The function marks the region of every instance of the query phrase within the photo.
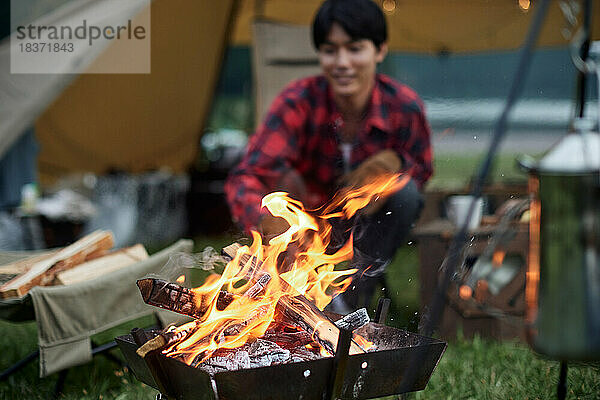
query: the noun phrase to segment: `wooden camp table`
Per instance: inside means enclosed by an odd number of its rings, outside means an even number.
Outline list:
[[[507,255],[519,255],[523,261],[523,266],[511,282],[502,289],[499,294],[487,302],[511,316],[508,320],[492,317],[479,309],[474,299],[466,301],[458,297],[456,284],[451,285],[446,295],[446,305],[440,326],[440,333],[443,338],[455,337],[457,329],[461,325],[465,337],[471,337],[477,333],[482,336],[503,339],[518,337],[524,339],[522,325],[522,320],[525,309],[524,299],[525,269],[528,251],[529,231],[527,223],[515,222],[510,226],[515,236],[503,248]],[[421,315],[425,314],[437,287],[440,269],[457,229],[446,219],[436,219],[415,228],[413,236],[417,242],[420,265],[419,275],[420,279],[420,293]],[[467,261],[473,262],[484,251],[496,228],[496,224],[488,216],[480,227],[471,232],[471,238],[467,247]]]

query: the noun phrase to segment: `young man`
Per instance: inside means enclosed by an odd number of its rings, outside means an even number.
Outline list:
[[[231,172],[226,183],[225,190],[233,217],[246,231],[259,230],[266,238],[285,231],[288,223],[259,208],[264,194],[283,189],[310,208],[316,208],[329,200],[340,186],[359,187],[382,173],[405,172],[411,176],[409,183],[397,193],[380,201],[353,219],[348,226],[334,225],[335,240],[342,240],[350,229],[354,234],[354,255],[352,266],[360,269],[350,289],[332,302],[333,311],[346,312],[369,303],[378,277],[382,274],[418,216],[422,207],[421,189],[432,173],[430,134],[422,103],[414,91],[386,76],[376,73],[376,67],[387,55],[387,29],[384,15],[372,0],[327,0],[320,7],[313,22],[313,43],[318,53],[322,75],[301,79],[292,83],[274,100],[264,121],[250,140],[245,157]]]

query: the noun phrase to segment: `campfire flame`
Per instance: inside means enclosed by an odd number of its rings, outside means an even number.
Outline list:
[[[264,244],[259,232],[252,232],[252,245],[240,247],[234,259],[228,263],[221,274],[210,275],[202,286],[192,289],[200,298],[209,299],[209,308],[202,318],[175,328],[176,331],[192,331],[183,340],[168,347],[163,352],[169,356],[177,357],[190,364],[199,358],[203,361],[209,357],[218,349],[240,347],[253,338],[261,337],[276,318],[276,306],[281,297],[302,294],[311,301],[321,310],[338,294],[344,291],[350,285],[356,269],[335,270],[335,265],[353,258],[352,236],[339,250],[332,254],[326,254],[332,229],[329,220],[335,217],[348,219],[361,209],[402,188],[409,181],[409,175],[383,175],[362,187],[337,193],[332,202],[321,209],[319,213],[308,213],[301,202],[291,198],[284,192],[271,193],[263,198],[262,205],[274,216],[285,218],[290,227],[285,231]],[[221,289],[234,294],[234,300],[222,310],[217,307],[217,299]],[[359,344],[364,350],[372,344],[356,335]],[[259,286],[260,294],[249,295],[249,290],[256,292],[257,282],[264,282],[264,287]],[[327,354],[324,348],[320,348],[321,354]]]

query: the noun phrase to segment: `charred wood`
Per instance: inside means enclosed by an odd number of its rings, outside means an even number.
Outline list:
[[[368,314],[366,308],[362,308],[351,313],[336,321],[335,325],[339,328],[353,331],[369,323],[370,319]]]
[[[143,299],[147,304],[192,317],[197,319],[201,319],[209,308],[213,300],[214,295],[208,293],[204,294],[200,294],[182,286],[159,279],[153,278],[146,278],[136,281]],[[234,295],[224,291],[220,291],[217,300],[217,309],[222,310],[235,299]]]
[[[302,295],[292,296],[285,295],[280,298],[276,308],[278,312],[284,316],[291,323],[298,326],[309,333],[315,341],[319,343],[327,352],[333,355],[338,342],[339,328],[332,322],[311,302]],[[366,352],[354,342],[352,342],[350,348],[350,354],[357,354]]]

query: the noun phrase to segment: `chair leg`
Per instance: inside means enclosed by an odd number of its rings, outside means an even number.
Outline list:
[[[154,316],[156,324],[156,327],[161,330],[165,328],[162,323],[159,317],[158,318],[158,313],[155,313]]]
[[[58,399],[62,394],[64,387],[64,385],[69,369],[65,369],[59,372],[59,374],[55,387],[53,399]]]
[[[36,350],[14,364],[5,370],[0,373],[0,382],[6,379],[12,374],[17,372],[30,363],[39,357],[39,350]]]
[[[124,367],[125,363],[120,359],[109,352],[112,348],[118,347],[115,341],[110,342],[103,345],[98,345],[93,341],[91,341],[92,349],[92,355],[100,354],[116,364],[120,367]]]

